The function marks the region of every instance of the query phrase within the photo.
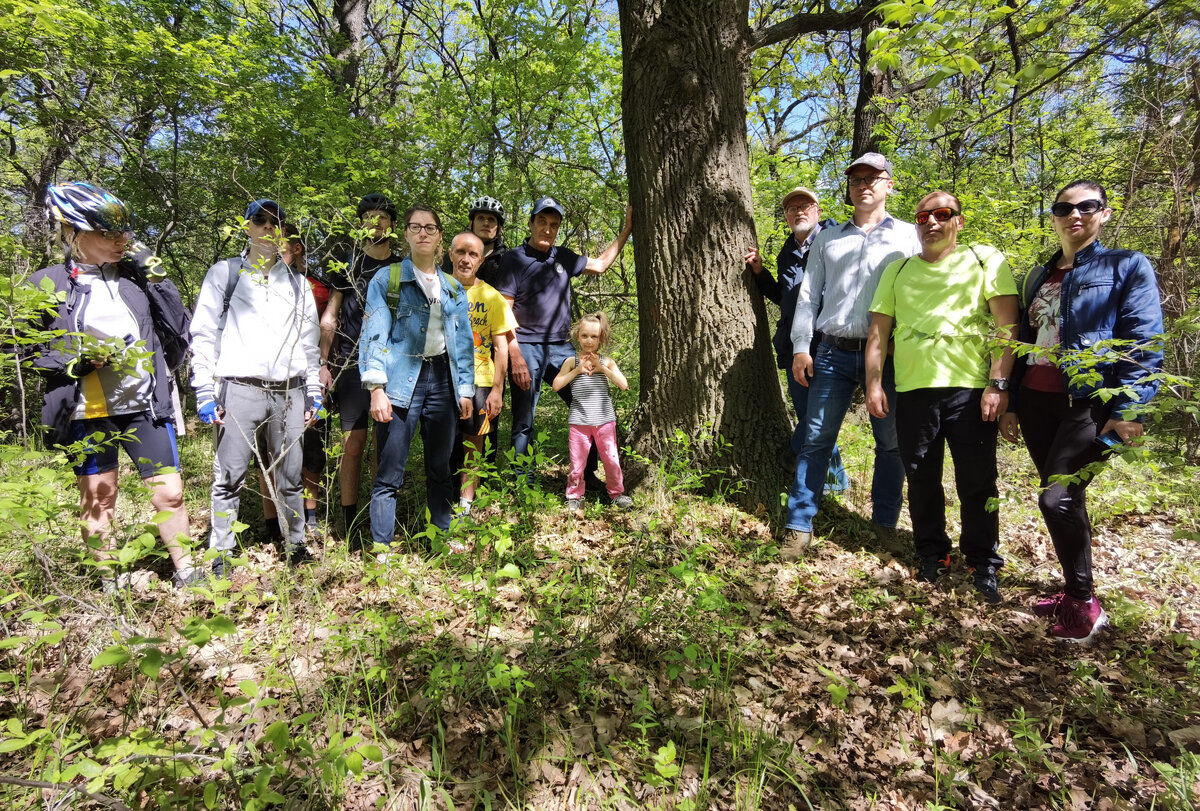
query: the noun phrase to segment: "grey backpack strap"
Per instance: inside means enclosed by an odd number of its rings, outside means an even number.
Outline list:
[[[238,265],[236,270],[233,266],[234,259],[230,258],[225,260],[227,276],[222,308],[217,325],[218,333],[224,329],[233,295],[241,278],[243,266],[242,258],[237,257]]]

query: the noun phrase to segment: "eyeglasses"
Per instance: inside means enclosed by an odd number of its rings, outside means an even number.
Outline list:
[[[130,240],[133,236],[133,230],[105,230],[94,232],[102,239],[109,242],[116,242],[124,240]]]
[[[250,222],[257,226],[272,225],[270,226],[278,227],[280,223],[277,218],[269,214],[260,212],[255,214],[250,218]]]
[[[931,217],[939,223],[944,223],[955,217],[959,216],[960,212],[950,207],[940,207],[934,209],[917,211],[914,218],[917,225],[924,225],[928,223]]]
[[[870,186],[875,185],[878,181],[890,179],[890,175],[879,175],[871,177],[859,176],[850,176],[848,182],[849,187]]]
[[[406,232],[415,235],[423,231],[427,234],[434,235],[442,231],[441,227],[435,224],[426,224],[410,223],[405,226]]]
[[[1070,215],[1072,211],[1078,210],[1081,215],[1088,216],[1093,214],[1105,207],[1101,200],[1093,199],[1087,199],[1078,203],[1062,202],[1056,202],[1050,208],[1051,214],[1056,217],[1065,217]]]
[[[810,202],[803,204],[791,205],[784,209],[784,214],[787,216],[805,212],[817,206],[816,202]]]

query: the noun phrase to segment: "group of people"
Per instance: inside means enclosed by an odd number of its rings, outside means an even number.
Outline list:
[[[324,466],[329,412],[339,415],[344,449],[338,479],[347,536],[353,553],[364,550],[358,496],[369,420],[376,425],[376,459],[368,516],[377,559],[386,563],[395,534],[397,492],[403,485],[411,443],[418,430],[423,440],[429,522],[445,532],[455,515],[469,515],[478,483],[477,464],[489,441],[494,455],[505,384],[512,373],[513,449],[525,476],[540,386],[550,384],[570,406],[568,507],[580,510],[589,457],[604,460],[607,494],[619,509],[633,506],[623,489],[609,385],[628,386],[614,360],[601,354],[610,332],[604,313],[586,315],[571,329],[571,278],[606,272],[631,233],[630,211],[616,240],[594,259],[555,244],[565,209],[551,196],[536,200],[530,213],[530,238],[512,250],[503,243],[504,209],[494,198],[482,197],[470,204],[470,229],[454,236],[444,258],[441,217],[429,206],[413,205],[402,216],[383,194],[369,194],[356,207],[363,238],[332,268],[310,267],[299,232],[276,200],[256,199],[243,214],[246,249],[208,269],[190,318],[191,380],[200,421],[215,427],[215,452],[211,498],[211,573],[222,578],[230,573],[242,487],[252,467],[259,468],[268,536],[280,541],[289,567],[311,560],[307,542],[316,524],[316,486]],[[171,516],[158,527],[175,563],[177,585],[191,585],[208,573],[186,551],[188,535],[170,389],[175,366],[167,367],[161,299],[186,313],[175,286],[131,251],[133,216],[127,205],[103,189],[81,182],[50,186],[46,209],[63,245],[64,262],[34,274],[33,285],[47,278],[66,299],[43,319],[42,327],[60,335],[39,349],[34,361],[48,380],[43,418],[54,444],[69,446],[75,457],[85,537],[99,539],[102,558],[112,559],[109,528],[115,508],[119,445],[124,448],[152,489],[153,505]],[[121,587],[112,567],[102,578],[106,591]],[[392,250],[397,231],[408,245],[406,256]]]
[[[780,203],[791,232],[778,256],[776,281],[753,248],[745,256],[758,287],[780,304],[781,319],[775,340],[799,422],[792,446],[798,460],[787,502],[782,558],[795,561],[806,553],[831,466],[837,471],[836,440],[856,388],[863,387],[875,444],[871,491],[873,528],[885,549],[907,551],[896,532],[906,478],[918,581],[937,583],[952,565],[942,480],[944,449],[949,446],[961,510],[959,547],[980,598],[993,604],[1001,601],[996,435],[1014,443],[1023,437],[1041,480],[1040,507],[1064,573],[1064,590],[1035,603],[1034,613],[1052,619],[1051,635],[1069,642],[1090,641],[1106,620],[1093,586],[1092,534],[1084,496],[1094,468],[1117,446],[1142,436],[1143,408],[1157,392],[1154,374],[1162,364],[1162,313],[1155,272],[1144,254],[1103,247],[1098,236],[1112,214],[1104,187],[1088,179],[1071,182],[1060,190],[1049,210],[1059,249],[1017,285],[1005,257],[993,247],[959,243],[967,219],[957,196],[933,190],[918,202],[914,226],[889,214],[886,201],[894,186],[892,166],[885,156],[870,151],[854,159],[845,171],[853,215],[846,223],[821,222],[818,194],[803,186],[790,191]],[[1073,374],[1082,367],[1099,373]]]
[[[844,224],[821,219],[817,192],[797,186],[780,201],[790,232],[771,275],[754,247],[744,257],[758,289],[781,306],[773,341],[798,421],[789,445],[797,464],[787,500],[782,558],[795,561],[806,553],[823,494],[850,486],[836,443],[856,388],[863,387],[876,448],[871,487],[874,532],[888,550],[907,551],[896,532],[906,478],[918,580],[937,583],[952,567],[941,472],[949,446],[961,509],[960,549],[981,598],[1001,601],[996,437],[1025,442],[1041,478],[1040,506],[1064,573],[1064,590],[1037,603],[1035,613],[1053,618],[1052,636],[1069,641],[1089,641],[1106,620],[1093,586],[1091,529],[1084,500],[1091,466],[1142,434],[1142,407],[1156,394],[1163,322],[1155,274],[1145,255],[1103,247],[1098,234],[1112,214],[1104,187],[1087,179],[1069,183],[1049,208],[1060,250],[1017,283],[1001,251],[959,242],[967,219],[957,196],[934,190],[920,199],[912,225],[887,212],[893,167],[883,155],[868,151],[844,171],[853,214]],[[572,327],[572,278],[607,271],[632,233],[630,210],[618,237],[596,258],[555,245],[565,209],[550,196],[532,204],[528,239],[512,249],[504,243],[505,208],[486,195],[471,202],[468,229],[454,236],[444,257],[442,219],[430,206],[413,205],[401,216],[385,194],[369,194],[356,207],[363,237],[333,268],[309,270],[300,236],[277,201],[257,199],[245,211],[246,250],[211,266],[203,282],[190,324],[192,382],[200,420],[215,427],[210,547],[214,574],[228,576],[242,484],[254,463],[261,469],[268,518],[291,566],[306,563],[329,424],[319,424],[327,406],[341,418],[340,500],[352,552],[363,550],[358,494],[369,421],[376,426],[376,466],[368,511],[371,541],[383,562],[395,537],[396,505],[414,434],[422,433],[429,522],[443,531],[472,508],[484,449],[495,455],[505,384],[511,380],[512,444],[520,475],[532,476],[530,445],[542,384],[550,385],[570,405],[568,507],[578,511],[598,458],[605,466],[604,486],[615,506],[627,509],[609,387],[629,385],[614,360],[602,354],[611,329],[604,313],[588,314]],[[152,490],[153,505],[169,517],[158,526],[183,586],[207,574],[185,549],[189,523],[183,501],[161,310],[178,301],[178,291],[131,246],[133,215],[123,201],[85,182],[50,187],[47,208],[61,239],[66,261],[35,273],[64,295],[41,326],[62,332],[33,359],[47,379],[43,417],[53,443],[74,446],[84,532],[106,550],[117,490],[117,446],[123,446]],[[1073,374],[1086,352],[1099,353],[1098,374]],[[408,246],[404,256],[392,248],[397,231]]]

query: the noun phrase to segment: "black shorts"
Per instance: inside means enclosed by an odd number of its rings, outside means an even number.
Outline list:
[[[169,421],[155,425],[148,411],[131,414],[76,420],[71,423],[71,435],[74,440],[87,442],[82,461],[73,467],[77,476],[91,475],[115,470],[118,466],[118,447],[123,448],[134,463],[142,478],[179,472],[179,461],[174,424]],[[98,433],[105,435],[97,440],[91,438]],[[115,436],[115,440],[105,441]]]
[[[342,431],[361,430],[368,428],[370,404],[370,391],[363,388],[357,364],[352,364],[338,371],[334,387],[335,388]]]
[[[326,446],[330,428],[330,422],[328,417],[322,419],[312,426],[306,429],[302,437],[303,469],[317,475],[323,474],[326,464]]]
[[[492,422],[486,415],[486,401],[492,390],[492,386],[476,386],[474,395],[472,399],[472,412],[470,417],[459,422],[459,432],[464,436],[487,436],[492,428]]]

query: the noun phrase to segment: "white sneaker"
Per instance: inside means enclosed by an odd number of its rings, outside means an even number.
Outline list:
[[[460,498],[455,516],[462,518],[468,517],[470,516],[473,503],[473,500],[464,498]]]

